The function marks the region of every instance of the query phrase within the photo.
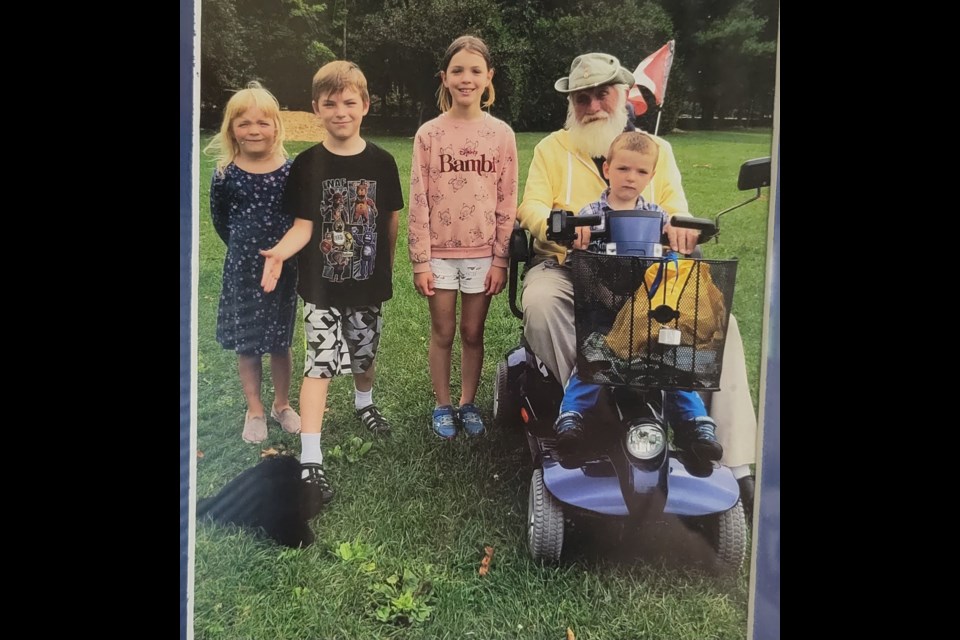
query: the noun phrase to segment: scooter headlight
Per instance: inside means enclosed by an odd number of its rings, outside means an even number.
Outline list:
[[[666,443],[666,437],[663,429],[657,424],[648,422],[631,425],[628,429],[626,437],[626,447],[630,455],[642,460],[649,460],[655,458],[664,451]]]

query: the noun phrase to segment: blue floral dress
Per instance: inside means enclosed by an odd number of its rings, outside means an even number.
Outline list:
[[[297,271],[295,258],[285,262],[276,289],[267,295],[260,286],[264,262],[259,250],[273,247],[293,224],[293,218],[282,214],[282,196],[292,162],[288,160],[281,168],[267,174],[251,174],[230,163],[222,175],[214,174],[210,194],[211,212],[215,229],[227,246],[223,272],[223,281],[218,312],[216,337],[221,346],[245,355],[258,355],[286,350],[290,347],[295,319]]]

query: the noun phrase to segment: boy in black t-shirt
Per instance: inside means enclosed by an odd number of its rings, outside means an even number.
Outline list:
[[[307,349],[304,379],[300,395],[303,493],[306,516],[313,517],[334,495],[324,473],[320,438],[329,382],[334,375],[352,370],[355,380],[355,404],[359,418],[373,433],[386,433],[391,428],[372,400],[376,353],[382,328],[381,304],[392,297],[392,271],[400,212],[403,200],[396,161],[388,152],[360,137],[360,125],[370,106],[366,79],[357,65],[342,60],[326,64],[313,76],[312,106],[327,132],[325,141],[299,154],[291,167],[284,196],[284,212],[295,217],[294,225],[274,248],[260,253],[266,257],[262,285],[265,291],[271,291],[281,273],[283,261],[298,253],[299,271],[298,293],[303,299]]]

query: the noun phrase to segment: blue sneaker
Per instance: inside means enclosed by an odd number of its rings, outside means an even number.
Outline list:
[[[682,423],[675,428],[674,443],[678,448],[689,451],[704,462],[718,461],[722,458],[723,450],[715,435],[716,423],[708,416],[702,416]]]
[[[482,436],[485,432],[485,427],[482,418],[478,409],[473,403],[466,403],[460,407],[459,412],[460,420],[464,430],[469,436],[474,437]]]
[[[457,429],[455,419],[455,413],[453,407],[449,405],[445,405],[434,408],[432,422],[432,430],[440,437],[446,439],[453,439],[457,434]]]

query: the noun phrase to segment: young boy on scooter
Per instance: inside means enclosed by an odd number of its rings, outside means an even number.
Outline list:
[[[600,195],[599,200],[586,205],[577,215],[603,215],[611,211],[635,210],[660,213],[666,225],[669,215],[656,204],[646,202],[640,194],[652,180],[659,152],[656,142],[649,136],[640,132],[624,132],[613,140],[602,169],[610,187]],[[692,453],[704,462],[719,461],[724,451],[715,435],[716,423],[710,418],[701,397],[694,391],[665,391],[664,414],[674,429],[676,446]],[[586,382],[574,371],[566,386],[558,417],[553,427],[558,437],[558,449],[562,456],[573,455],[581,448],[584,436],[584,413],[597,404],[602,386]],[[590,227],[577,227],[577,246],[587,246],[591,231]]]

